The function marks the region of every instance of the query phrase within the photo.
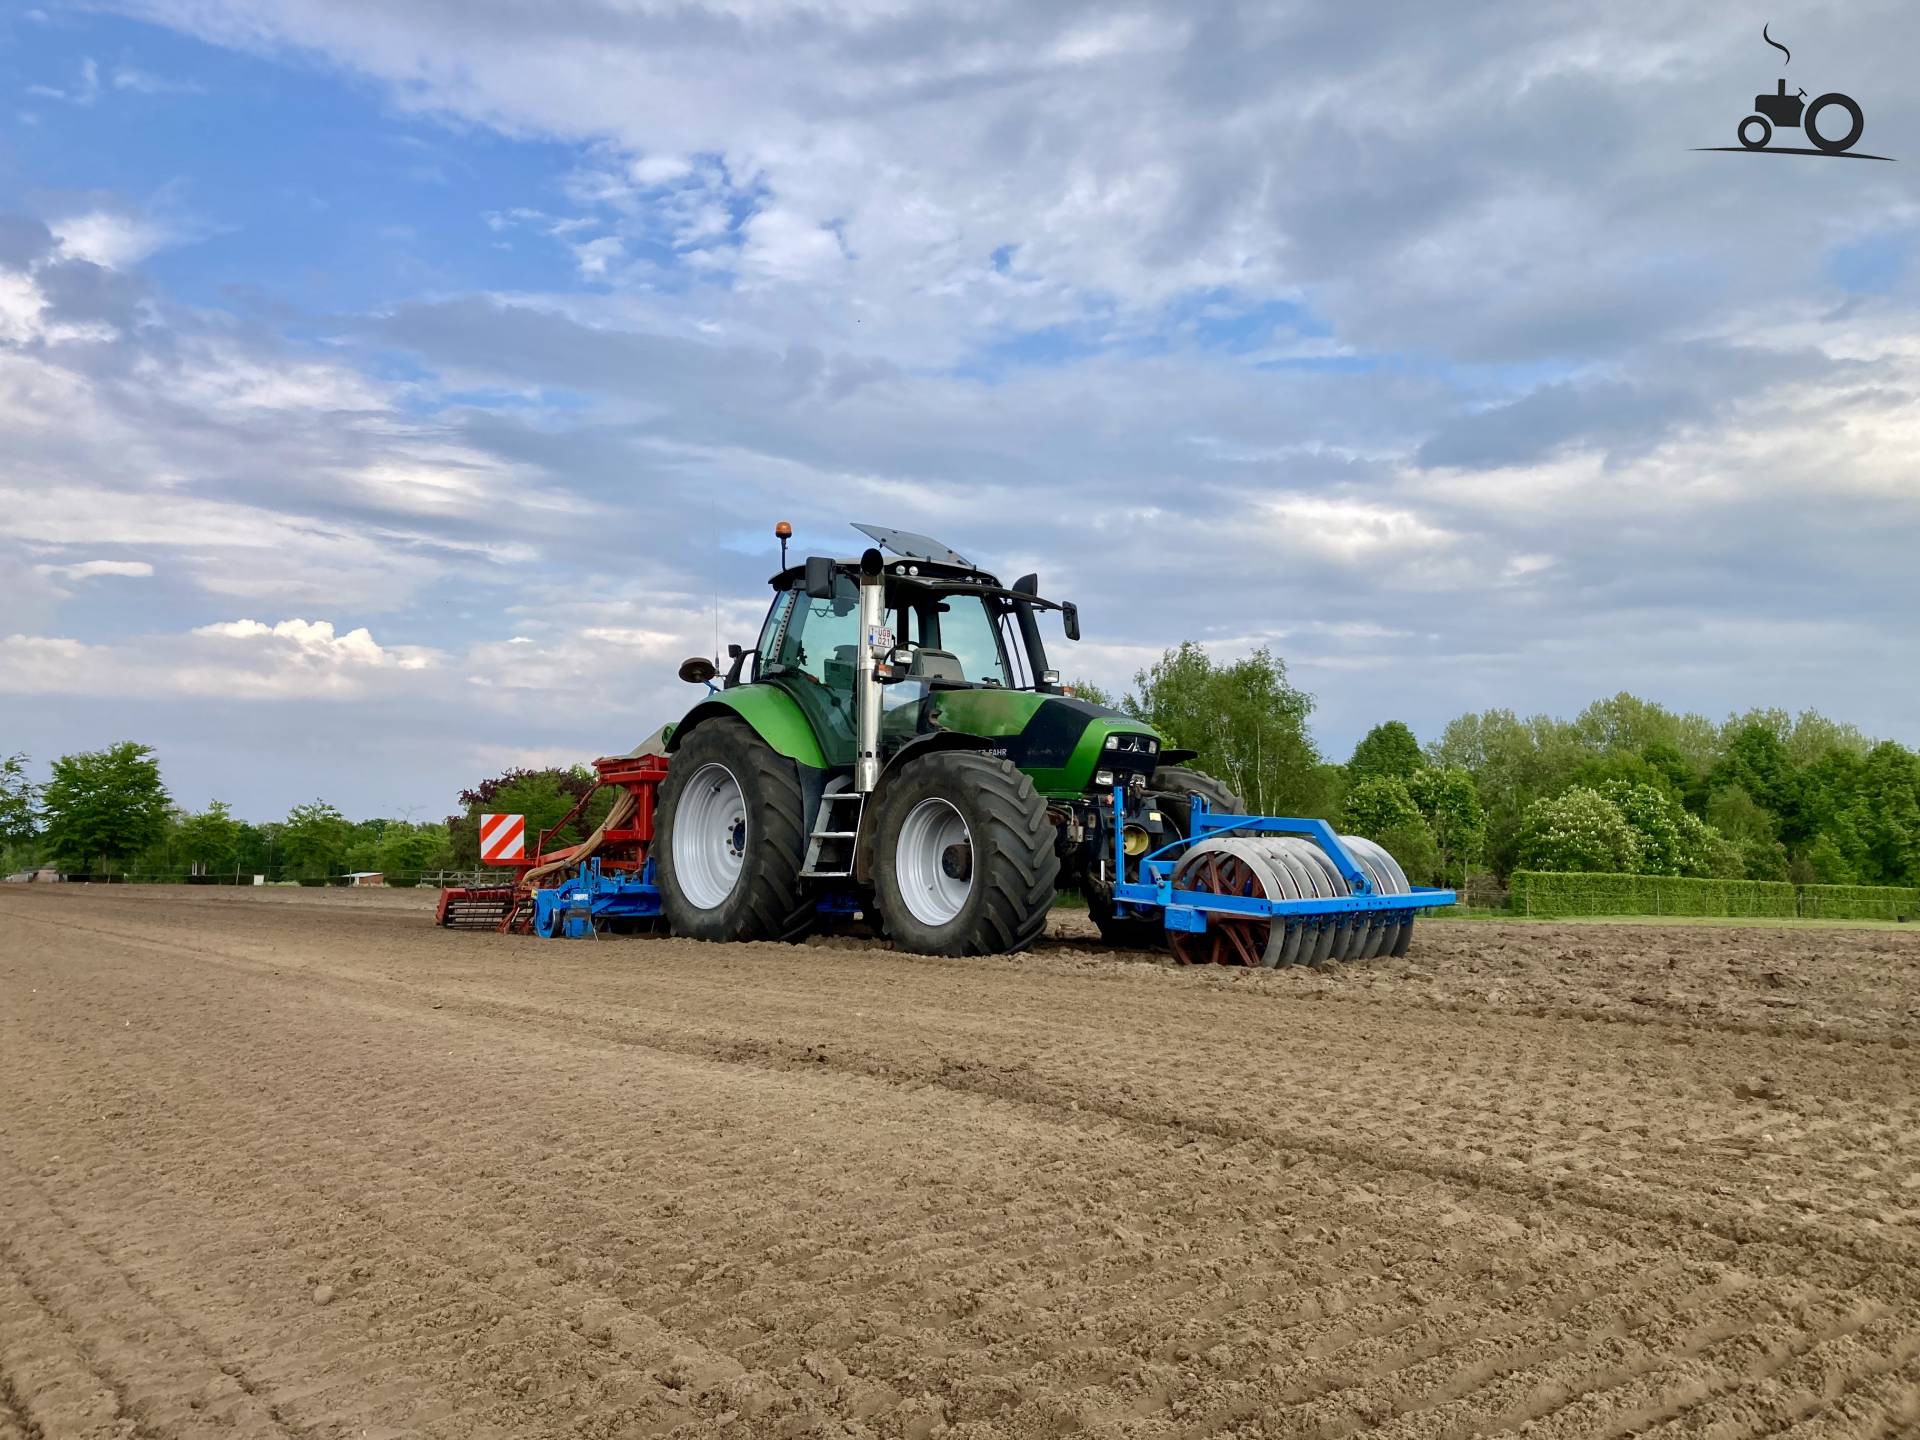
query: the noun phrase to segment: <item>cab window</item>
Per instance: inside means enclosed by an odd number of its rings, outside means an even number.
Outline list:
[[[937,607],[938,635],[937,647],[956,656],[967,681],[989,683],[1012,688],[994,623],[981,596],[953,595],[945,598]]]
[[[784,628],[796,599],[796,591],[786,591],[777,594],[766,619],[758,645],[757,671],[762,674],[776,665]]]
[[[777,663],[792,671],[802,672],[832,689],[851,693],[855,678],[859,637],[858,588],[848,576],[837,575],[832,599],[814,599],[801,592],[793,594],[793,611],[779,646]]]

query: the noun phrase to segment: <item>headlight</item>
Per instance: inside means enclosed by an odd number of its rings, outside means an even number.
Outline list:
[[[1110,734],[1106,737],[1104,749],[1111,751],[1117,749],[1119,744],[1119,736],[1116,734]]]
[[[1112,788],[1114,781],[1113,771],[1103,770],[1096,773],[1094,779],[1096,786],[1103,788]]]

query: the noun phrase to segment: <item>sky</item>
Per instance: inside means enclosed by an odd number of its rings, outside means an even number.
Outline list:
[[[1169,3],[871,0],[134,0],[0,6],[0,750],[33,760],[132,738],[155,746],[176,801],[267,820],[318,796],[355,816],[442,817],[484,775],[626,750],[698,697],[673,677],[681,658],[756,638],[784,518],[801,553],[855,551],[854,521],[914,528],[1081,607],[1085,639],[1052,644],[1062,671],[1112,687],[1189,637],[1226,659],[1269,644],[1316,700],[1315,735],[1336,760],[1376,721],[1403,719],[1425,740],[1467,709],[1566,714],[1620,689],[1715,717],[1757,706],[1807,707],[1920,746],[1920,85],[1920,11],[1895,2],[1776,6]],[[1779,81],[1860,101],[1870,161],[1723,152],[1754,97]]]

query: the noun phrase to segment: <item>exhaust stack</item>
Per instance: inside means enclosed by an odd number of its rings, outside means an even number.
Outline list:
[[[876,672],[877,664],[892,652],[893,638],[885,624],[883,557],[879,550],[871,547],[862,553],[859,592],[859,618],[861,639],[856,659],[856,714],[857,746],[854,781],[857,792],[869,795],[876,787],[880,769],[878,753],[883,690]]]

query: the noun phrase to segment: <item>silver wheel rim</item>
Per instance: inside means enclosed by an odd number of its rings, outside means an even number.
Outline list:
[[[955,807],[944,799],[930,798],[917,803],[902,826],[896,848],[895,869],[904,904],[920,923],[937,927],[951,922],[965,906],[973,887],[972,849],[969,828]],[[955,845],[964,847],[967,855],[966,878],[960,879],[947,873],[946,852]]]
[[[742,790],[733,774],[722,764],[709,763],[697,771],[681,795],[674,814],[672,851],[675,873],[683,894],[697,909],[713,910],[725,903],[739,881],[748,841],[746,811]]]

